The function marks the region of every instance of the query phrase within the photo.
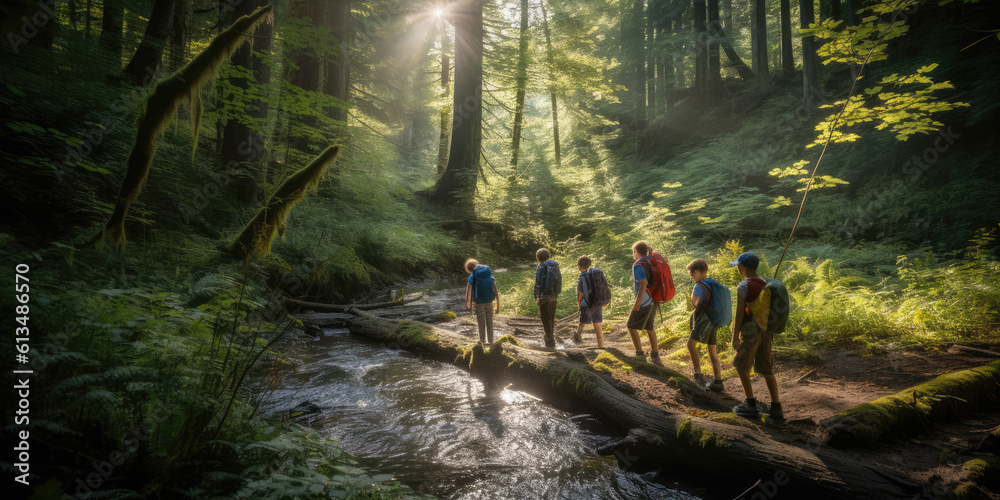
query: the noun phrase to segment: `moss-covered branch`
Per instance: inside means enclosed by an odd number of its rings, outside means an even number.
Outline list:
[[[222,64],[244,43],[251,39],[245,34],[252,32],[262,23],[272,18],[272,5],[266,5],[237,20],[226,30],[215,37],[206,49],[176,73],[158,84],[152,95],[147,99],[145,109],[138,122],[136,138],[126,163],[126,173],[121,185],[113,213],[95,239],[100,244],[109,244],[119,249],[126,241],[124,222],[130,205],[138,195],[148,175],[157,146],[155,139],[174,116],[179,105],[185,98],[191,101],[196,147],[201,115],[200,90],[202,85],[215,75]]]
[[[327,165],[335,161],[339,153],[339,147],[331,146],[320,154],[312,163],[287,177],[274,191],[265,204],[250,221],[228,245],[228,250],[244,259],[248,259],[255,254],[266,256],[269,252],[275,233],[283,235],[286,228],[287,217],[294,205],[304,197],[306,192],[317,186]]]

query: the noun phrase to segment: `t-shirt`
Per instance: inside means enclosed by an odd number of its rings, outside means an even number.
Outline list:
[[[580,307],[584,308],[588,307],[588,303],[589,295],[587,277],[589,270],[586,272],[581,272],[578,280],[578,284],[577,291],[583,294],[580,303]]]
[[[633,265],[634,289],[634,295],[638,297],[640,287],[639,280],[647,279],[642,265],[638,263]],[[640,307],[644,307],[653,303],[653,301],[647,289],[646,290],[640,303]]]

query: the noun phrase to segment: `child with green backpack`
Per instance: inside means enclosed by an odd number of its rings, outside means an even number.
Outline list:
[[[723,389],[720,363],[717,351],[717,328],[730,324],[730,294],[728,288],[707,276],[708,264],[701,258],[694,260],[685,267],[695,282],[692,298],[694,309],[690,318],[690,335],[687,345],[691,358],[695,381],[699,386],[721,393]],[[707,344],[715,379],[709,383],[701,372],[700,357],[698,350],[698,343]]]
[[[494,340],[493,318],[494,312],[492,301],[496,301],[495,313],[499,313],[500,306],[498,293],[495,280],[489,267],[481,264],[475,259],[468,259],[464,265],[464,270],[469,275],[466,297],[466,307],[471,310],[475,304],[474,311],[477,319],[480,344],[492,344]]]

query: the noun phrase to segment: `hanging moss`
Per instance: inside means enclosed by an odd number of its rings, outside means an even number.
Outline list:
[[[158,84],[152,95],[147,99],[145,109],[138,121],[136,138],[127,160],[125,177],[122,182],[113,213],[95,240],[100,244],[109,244],[118,249],[125,243],[124,221],[130,205],[138,195],[147,176],[157,147],[156,138],[174,116],[179,105],[185,98],[191,101],[193,118],[195,125],[194,134],[196,147],[201,116],[200,89],[245,41],[251,39],[244,34],[251,33],[262,23],[272,18],[272,6],[266,5],[237,20],[225,31],[215,37],[206,49],[176,73]]]
[[[317,186],[327,165],[334,162],[339,152],[339,147],[334,146],[328,148],[315,159],[312,163],[287,177],[273,192],[266,203],[240,232],[227,246],[229,251],[245,260],[256,254],[268,256],[275,233],[284,235],[288,215],[295,204],[302,199],[307,191]]]

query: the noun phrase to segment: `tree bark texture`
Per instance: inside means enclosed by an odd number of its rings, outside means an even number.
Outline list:
[[[141,85],[146,74],[157,74],[161,63],[163,51],[171,34],[174,18],[175,7],[178,0],[155,0],[152,12],[149,18],[143,38],[138,48],[123,72],[124,76],[132,85]]]
[[[794,63],[792,45],[790,8],[790,0],[780,0],[780,23],[781,45],[781,58],[782,76],[789,77],[794,73]]]
[[[803,97],[807,104],[812,102],[814,96],[818,91],[818,84],[816,68],[816,46],[815,37],[810,36],[802,38],[803,72]],[[815,22],[814,17],[814,8],[812,0],[800,0],[800,26],[804,28]]]
[[[694,0],[693,25],[696,47],[695,78],[695,94],[699,103],[701,104],[705,103],[706,91],[708,87],[708,57],[707,6],[706,0]]]
[[[521,10],[520,23],[519,45],[516,82],[515,110],[511,148],[511,155],[510,164],[512,171],[516,171],[518,163],[523,121],[526,87],[527,81],[529,28],[529,7],[528,0],[521,0],[520,5]]]
[[[541,4],[541,8],[543,16],[543,28],[546,44],[546,59],[548,71],[550,99],[552,114],[554,155],[557,168],[561,165],[561,148],[560,143],[557,96],[555,87],[554,50],[551,39],[551,34],[547,16],[547,10],[545,6],[546,0],[542,0]]]
[[[440,127],[439,144],[437,166],[437,174],[440,176],[445,170],[447,166],[451,135],[451,104],[445,104],[440,111]],[[450,95],[450,57],[451,47],[450,38],[447,31],[447,22],[442,19],[441,26],[441,80],[442,96],[446,97]]]
[[[714,100],[721,96],[722,83],[721,76],[721,68],[720,47],[719,38],[713,35],[715,28],[720,27],[719,10],[719,0],[707,0],[707,35],[709,43],[708,48],[708,61],[707,72],[708,95],[709,99]]]
[[[104,0],[102,6],[102,11],[101,34],[99,40],[99,46],[114,55],[113,63],[116,68],[120,68],[121,62],[123,27],[124,15],[123,0]]]
[[[765,0],[753,0],[752,24],[751,28],[752,56],[751,61],[754,72],[760,80],[762,88],[766,86],[766,82],[769,77],[768,65],[766,9],[766,5]]]
[[[243,118],[230,118],[224,126],[221,147],[221,157],[227,171],[235,174],[231,186],[237,199],[245,205],[251,205],[257,202],[258,186],[262,171],[257,165],[264,154],[265,135],[261,133],[268,111],[267,99],[256,99],[248,103],[247,109],[235,111]],[[270,82],[270,67],[252,53],[256,51],[269,52],[271,43],[272,26],[266,23],[259,26],[251,39],[251,43],[242,45],[233,55],[231,59],[233,65],[243,68],[252,74],[254,81],[240,77],[229,77],[229,84],[236,88],[247,90],[253,85],[261,86]],[[264,4],[266,0],[245,0],[236,5],[234,9],[219,16],[223,25],[227,25],[239,17],[250,14],[258,7]],[[247,123],[252,121],[258,124],[256,133]]]
[[[483,0],[464,0],[453,6],[449,14],[455,27],[455,84],[453,106],[452,137],[447,168],[435,186],[433,198],[436,203],[453,208],[463,221],[472,220],[474,213],[474,198],[479,170],[482,135],[483,27]]]
[[[350,27],[351,5],[350,0],[335,0],[330,3],[326,25],[330,28],[331,32],[338,42],[339,52],[329,57],[326,63],[325,93],[345,102],[350,102],[350,73],[352,34]],[[346,122],[348,117],[347,109],[336,107],[331,109],[330,117],[341,122]]]

